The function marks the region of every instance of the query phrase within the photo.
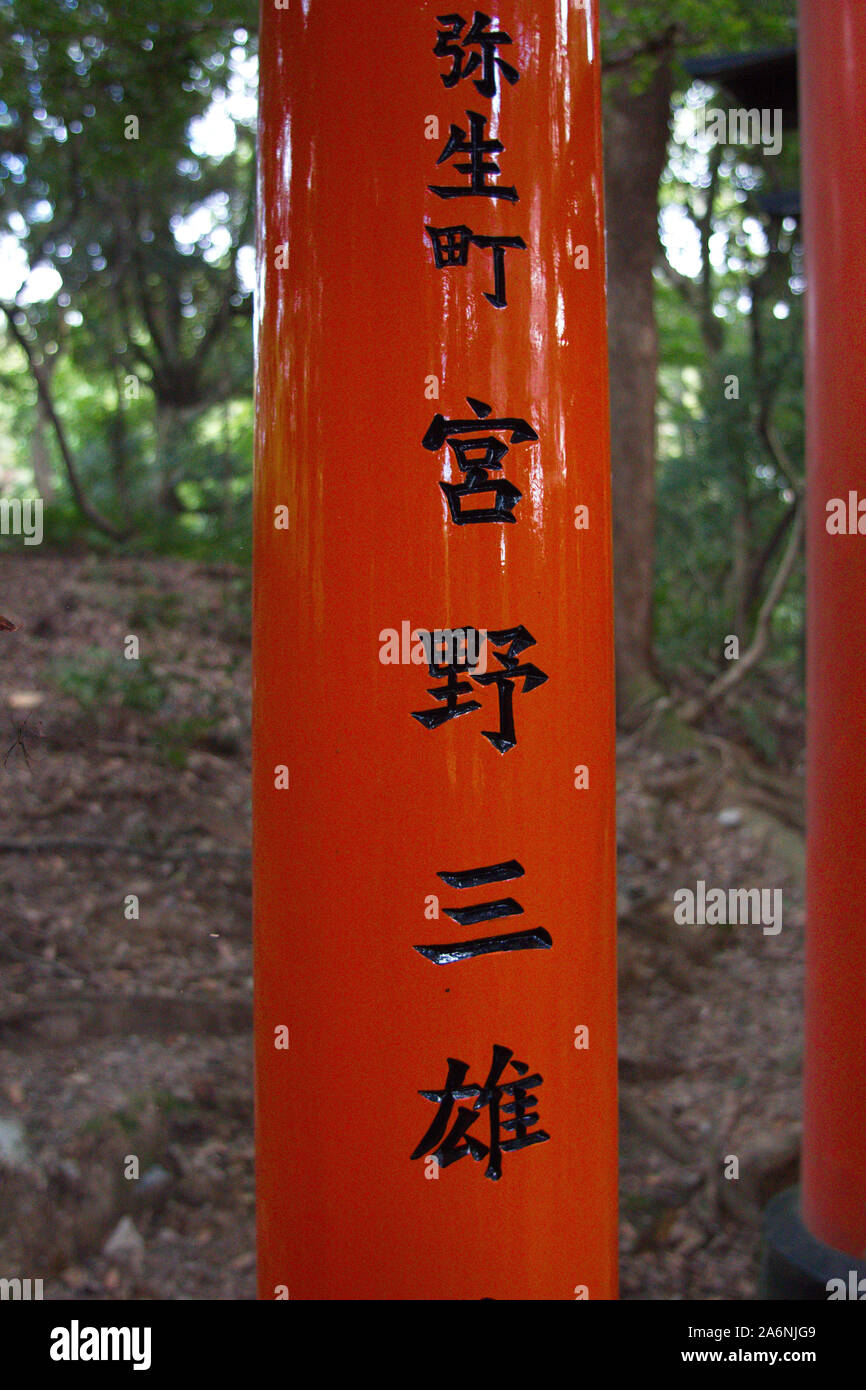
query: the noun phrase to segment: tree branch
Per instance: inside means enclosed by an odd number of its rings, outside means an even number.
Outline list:
[[[772,616],[784,592],[798,555],[804,527],[802,506],[798,502],[795,506],[795,514],[787,547],[759,611],[751,643],[745,653],[701,695],[688,700],[674,712],[685,722],[692,722],[742,680],[759,662],[767,647]]]
[[[62,423],[55,409],[45,375],[37,364],[31,346],[16,322],[15,310],[5,303],[1,303],[2,308],[11,334],[24,353],[46,416],[52,425],[66,471],[71,492],[76,503],[83,516],[98,530],[118,542],[124,541],[131,533],[131,528],[121,529],[105,517],[87,499],[78,476],[77,469]]]

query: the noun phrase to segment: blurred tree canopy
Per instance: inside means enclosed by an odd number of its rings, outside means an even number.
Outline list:
[[[252,310],[255,168],[255,0],[131,0],[124,7],[88,0],[0,0],[0,486],[52,499],[45,515],[48,542],[156,549],[245,558],[249,549],[252,452]],[[802,478],[802,254],[796,218],[778,210],[798,182],[796,137],[786,130],[782,152],[704,139],[694,127],[697,111],[731,105],[724,91],[693,80],[683,62],[691,56],[791,46],[795,41],[795,0],[602,0],[618,682],[622,717],[640,717],[664,689],[699,703],[725,674],[725,639],[732,633],[755,660],[771,648],[784,672],[797,673],[802,657],[802,566],[799,525]]]
[[[700,681],[714,697],[729,634],[739,640],[741,675],[754,666],[781,628],[796,646],[802,626],[799,500],[802,470],[801,337],[802,256],[796,219],[782,215],[785,199],[766,196],[798,190],[797,133],[786,129],[780,150],[702,137],[694,118],[704,107],[725,111],[738,104],[721,88],[694,81],[684,64],[688,58],[791,49],[796,41],[794,0],[768,0],[758,8],[748,0],[602,0],[605,142],[618,704],[622,722],[639,722],[665,689]],[[769,90],[761,107],[776,106]]]
[[[249,495],[252,255],[255,178],[254,4],[224,0],[152,0],[146,5],[104,5],[86,0],[5,0],[0,6],[0,217],[6,271],[0,299],[9,345],[2,362],[5,385],[13,387],[15,435],[26,420],[35,480],[52,494],[51,456],[63,465],[63,490],[50,509],[49,531],[74,528],[82,514],[92,530],[117,540],[141,534],[151,543],[181,544],[185,536],[207,538],[228,521],[246,549],[243,513]],[[14,371],[23,357],[29,373],[24,383]]]

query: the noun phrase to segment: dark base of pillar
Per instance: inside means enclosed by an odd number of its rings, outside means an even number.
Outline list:
[[[799,1208],[799,1189],[791,1188],[781,1193],[770,1202],[764,1213],[764,1242],[759,1297],[769,1300],[827,1301],[834,1290],[827,1287],[831,1279],[843,1280],[845,1295],[837,1291],[836,1296],[866,1300],[866,1263],[826,1245],[808,1232],[801,1219]]]

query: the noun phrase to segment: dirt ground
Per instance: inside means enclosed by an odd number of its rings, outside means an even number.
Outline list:
[[[254,1198],[252,1112],[249,748],[249,580],[241,570],[175,561],[0,557],[0,613],[22,628],[0,633],[0,902],[0,1276],[44,1278],[46,1299],[248,1299],[254,1297]],[[796,1176],[802,964],[802,835],[796,776],[783,784],[726,738],[692,743],[656,730],[641,742],[623,741],[619,765],[622,1295],[631,1299],[743,1299],[755,1295],[761,1202]],[[784,889],[783,929],[773,937],[757,926],[680,928],[673,923],[673,892],[702,878],[709,885]],[[138,661],[123,659],[129,635],[139,638]],[[139,1181],[123,1176],[134,1157]]]

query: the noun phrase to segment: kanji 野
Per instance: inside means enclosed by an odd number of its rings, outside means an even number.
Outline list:
[[[491,1064],[484,1086],[465,1084],[470,1065],[456,1058],[448,1058],[448,1073],[443,1090],[423,1090],[418,1094],[438,1105],[438,1111],[425,1135],[411,1155],[413,1161],[432,1151],[442,1169],[468,1155],[477,1162],[487,1157],[485,1176],[495,1181],[502,1177],[502,1155],[548,1141],[551,1135],[541,1129],[531,1130],[540,1117],[532,1108],[538,1100],[530,1091],[541,1086],[543,1079],[538,1073],[527,1075],[529,1069],[525,1063],[515,1060],[511,1049],[496,1043],[493,1047]],[[485,1144],[469,1131],[486,1107],[489,1119],[489,1143]],[[472,1106],[458,1106],[450,1132],[448,1128],[456,1101],[475,1100]],[[501,1080],[507,1066],[517,1073],[517,1079]],[[502,1138],[503,1130],[514,1137]]]
[[[507,82],[513,86],[519,79],[519,71],[496,53],[498,47],[512,44],[511,36],[502,31],[488,31],[492,17],[476,11],[471,25],[465,35],[460,37],[467,21],[458,14],[437,15],[437,22],[448,27],[437,32],[437,41],[433,51],[437,57],[450,57],[453,63],[450,72],[441,74],[445,88],[452,88],[462,79],[468,78],[481,67],[481,77],[474,80],[474,86],[483,97],[493,98],[497,91],[496,73],[498,68]],[[470,48],[480,48],[480,52],[466,53]]]
[[[546,682],[549,676],[533,664],[519,662],[519,654],[536,641],[523,625],[515,628],[497,631],[486,631],[486,638],[493,647],[508,647],[505,652],[493,651],[503,670],[476,674],[467,661],[454,660],[444,663],[431,662],[428,667],[429,674],[436,679],[445,679],[446,685],[428,688],[428,692],[443,708],[411,712],[412,717],[428,729],[432,730],[455,718],[471,713],[482,707],[475,698],[461,702],[460,696],[474,693],[470,680],[460,680],[461,675],[469,675],[478,686],[496,685],[498,690],[500,727],[497,731],[481,730],[482,734],[502,755],[517,745],[513,706],[515,683],[521,679],[524,694]]]
[[[489,432],[496,431],[510,435],[510,445],[538,440],[537,432],[524,419],[511,417],[490,419],[492,407],[484,402],[466,397],[476,419],[448,419],[439,413],[435,415],[422,440],[422,447],[435,452],[447,443],[464,478],[459,484],[440,481],[440,486],[448,502],[451,517],[455,524],[515,523],[513,512],[522,494],[508,479],[490,479],[490,473],[500,471],[509,446]],[[494,500],[487,506],[472,505],[485,496]]]
[[[485,116],[467,109],[470,131],[467,138],[467,132],[455,124],[451,124],[448,139],[437,161],[439,165],[459,153],[468,153],[469,161],[453,165],[456,171],[469,176],[469,187],[454,185],[439,186],[429,185],[430,190],[443,199],[472,196],[481,196],[513,202],[519,201],[515,187],[488,184],[488,176],[497,175],[501,172],[498,164],[493,160],[486,160],[484,155],[501,153],[505,148],[497,138],[484,139]]]

